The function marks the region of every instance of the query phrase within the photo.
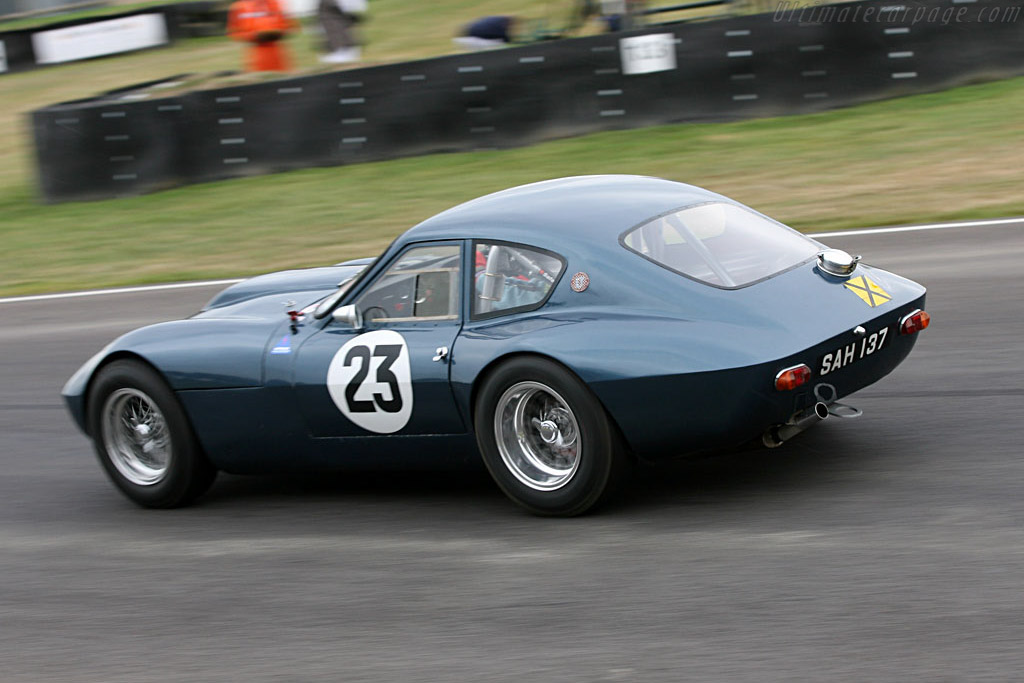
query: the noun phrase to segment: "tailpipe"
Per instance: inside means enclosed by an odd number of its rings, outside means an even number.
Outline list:
[[[828,413],[833,416],[843,418],[855,418],[862,415],[864,411],[849,405],[835,401],[828,405]]]
[[[814,406],[793,416],[787,423],[771,427],[765,431],[762,437],[763,444],[769,448],[776,448],[795,436],[828,417],[830,413],[829,406],[823,402],[817,402]]]

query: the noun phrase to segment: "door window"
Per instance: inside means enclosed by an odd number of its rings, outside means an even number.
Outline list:
[[[447,244],[416,247],[408,250],[361,295],[356,304],[367,324],[387,322],[429,321],[453,320],[459,318],[460,246]]]

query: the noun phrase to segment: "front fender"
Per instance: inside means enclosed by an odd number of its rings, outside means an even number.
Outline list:
[[[286,321],[275,325],[265,320],[253,319],[204,319],[195,318],[156,324],[130,332],[118,338],[92,357],[76,371],[64,386],[62,394],[76,424],[86,432],[86,399],[90,383],[99,369],[109,361],[125,355],[137,357],[152,365],[165,379],[174,391],[257,387],[263,384],[263,363],[268,345],[277,327],[286,328]]]
[[[96,370],[110,355],[110,350],[118,340],[114,341],[102,349],[87,361],[68,379],[61,392],[73,420],[82,432],[88,434],[85,407],[85,397],[89,384]]]

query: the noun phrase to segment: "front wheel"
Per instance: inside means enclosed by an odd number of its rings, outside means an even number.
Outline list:
[[[99,460],[109,478],[131,500],[144,507],[161,508],[176,507],[187,504],[207,490],[216,476],[216,470],[205,457],[180,404],[163,379],[150,367],[137,361],[121,360],[102,368],[92,385],[88,398],[88,425]]]
[[[485,464],[498,485],[509,498],[535,514],[558,516],[577,516],[607,498],[622,478],[626,460],[620,441],[602,406],[582,382],[560,365],[542,358],[519,357],[502,364],[484,380],[476,401],[474,422],[478,442]]]

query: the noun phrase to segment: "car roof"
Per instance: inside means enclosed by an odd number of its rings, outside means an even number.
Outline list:
[[[501,191],[472,200],[447,210],[408,230],[399,241],[403,244],[422,240],[472,238],[521,242],[556,248],[561,244],[573,244],[583,240],[593,243],[615,244],[623,232],[656,216],[692,205],[713,201],[735,202],[713,192],[691,185],[652,177],[625,175],[597,175],[562,178],[529,184]]]

